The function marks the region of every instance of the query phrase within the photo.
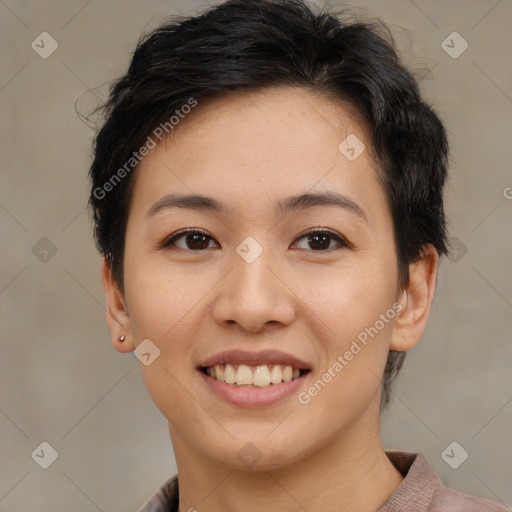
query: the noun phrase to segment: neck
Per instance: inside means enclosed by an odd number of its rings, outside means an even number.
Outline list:
[[[386,456],[377,427],[372,435],[362,435],[359,425],[354,425],[350,432],[343,433],[313,453],[288,466],[267,471],[244,470],[234,469],[213,461],[186,444],[186,440],[172,430],[172,436],[179,477],[180,512],[207,510],[211,512],[242,510],[246,512],[259,512],[263,510],[279,510],[283,512],[293,512],[301,509],[310,512],[323,512],[327,509],[343,512],[370,511],[376,512],[391,496],[404,479]]]

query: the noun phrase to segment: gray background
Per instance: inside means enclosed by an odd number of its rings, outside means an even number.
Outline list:
[[[168,14],[194,14],[207,4],[194,1],[59,1],[0,0],[0,109],[1,123],[0,230],[2,237],[0,285],[0,511],[134,511],[166,479],[176,471],[166,422],[147,395],[134,354],[119,355],[111,346],[104,320],[105,300],[100,277],[100,257],[94,247],[86,207],[92,130],[77,117],[75,107],[85,114],[104,97],[105,83],[123,73],[140,34],[152,29]],[[379,16],[390,25],[404,60],[421,80],[421,88],[445,122],[451,139],[451,174],[446,200],[450,231],[456,250],[442,263],[431,319],[421,344],[408,354],[389,412],[381,418],[385,447],[424,453],[446,485],[512,506],[511,467],[512,378],[510,368],[512,358],[511,329],[512,288],[510,219],[512,210],[511,142],[512,94],[512,0],[401,0],[379,1],[362,0],[352,3],[362,8],[361,16]],[[51,56],[43,60],[30,46],[42,31],[48,31],[60,46]],[[457,441],[470,455],[458,469],[452,469],[440,455],[451,442]],[[54,447],[59,457],[48,469],[42,469],[30,455],[44,440]],[[440,44],[455,30],[470,44],[457,59],[447,54]],[[460,49],[460,41],[447,43]]]

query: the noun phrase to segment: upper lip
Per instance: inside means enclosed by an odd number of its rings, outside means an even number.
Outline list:
[[[312,368],[306,362],[290,354],[276,350],[264,350],[257,352],[252,352],[240,350],[230,350],[228,351],[219,352],[200,363],[198,369],[225,363],[245,364],[248,365],[277,364],[289,365],[298,369],[309,370]]]

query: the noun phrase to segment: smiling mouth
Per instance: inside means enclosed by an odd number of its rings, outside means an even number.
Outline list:
[[[251,366],[243,364],[228,364],[218,364],[206,367],[200,367],[199,370],[217,381],[238,387],[255,388],[260,388],[278,385],[284,383],[297,379],[311,370],[295,368],[289,365],[281,365],[279,364]]]

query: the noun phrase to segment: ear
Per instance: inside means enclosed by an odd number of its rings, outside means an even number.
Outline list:
[[[135,348],[130,319],[123,295],[119,289],[113,278],[112,270],[104,256],[102,259],[102,281],[106,296],[107,301],[106,316],[106,323],[110,332],[112,345],[118,351],[124,353],[133,351]],[[120,336],[124,336],[124,341],[119,340]]]
[[[409,283],[405,290],[401,293],[399,302],[402,307],[396,318],[389,349],[397,351],[406,351],[414,347],[419,341],[426,326],[435,289],[439,259],[437,250],[429,243],[424,247],[421,259],[409,265]]]

